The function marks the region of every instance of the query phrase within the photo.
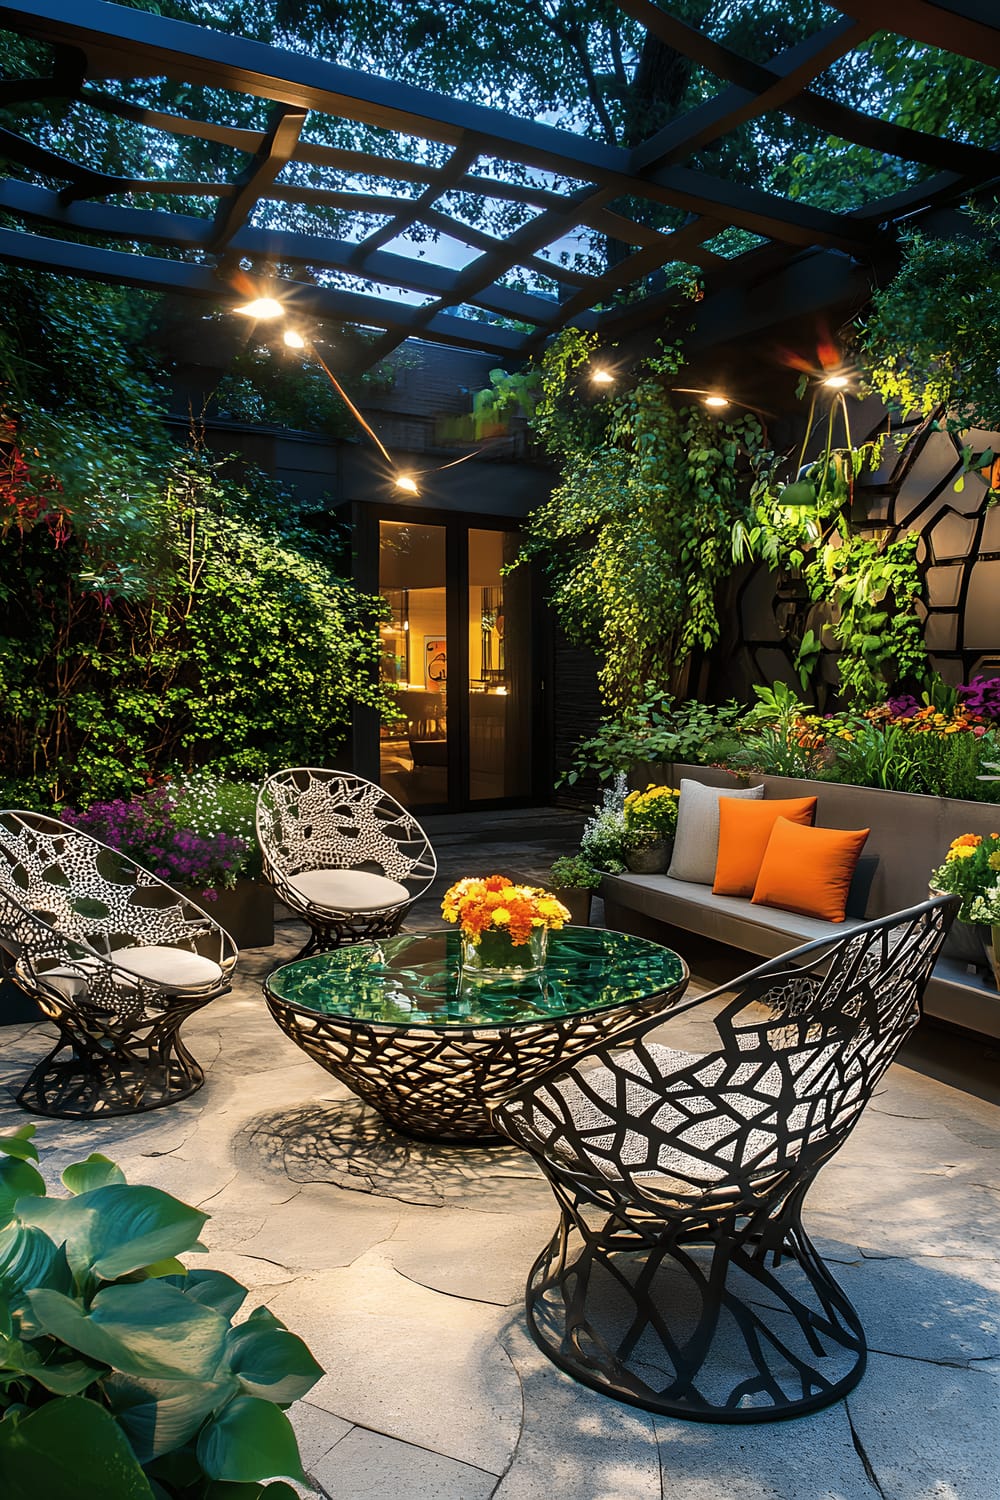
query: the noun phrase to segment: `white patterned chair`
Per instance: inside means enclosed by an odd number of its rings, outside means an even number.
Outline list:
[[[598,1047],[571,1067],[554,1070],[489,1109],[495,1127],[532,1154],[548,1178],[562,1213],[558,1228],[530,1271],[525,1301],[530,1329],[538,1345],[564,1371],[605,1394],[652,1411],[702,1421],[754,1423],[808,1412],[841,1398],[857,1383],[866,1367],[866,1341],[859,1317],[800,1223],[803,1200],[818,1171],[844,1143],[896,1052],[918,1022],[922,991],[959,901],[946,896],[804,946],[715,991],[636,1026],[631,1041]],[[729,996],[712,1019],[718,1040],[705,1055],[682,1052],[646,1039],[648,1031],[697,1006],[716,1004]]]
[[[311,934],[299,957],[395,932],[412,903],[427,890],[436,875],[437,861],[426,834],[414,817],[379,786],[350,773],[317,768],[294,768],[275,773],[262,785],[257,804],[257,833],[263,857],[263,872],[279,899],[308,923]]]
[[[0,811],[0,957],[8,974],[58,1028],[58,1043],[33,1071],[17,1098],[24,1107],[39,1114],[75,1118],[124,1114],[157,1108],[188,1096],[202,1085],[205,1073],[180,1039],[180,1025],[191,1013],[231,989],[230,977],[238,955],[233,939],[205,911],[120,852],[57,819],[26,811]]]

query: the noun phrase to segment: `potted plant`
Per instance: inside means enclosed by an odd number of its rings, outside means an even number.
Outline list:
[[[576,925],[589,925],[593,892],[599,888],[602,876],[601,872],[581,854],[559,857],[553,862],[550,873],[552,886],[559,899],[569,912],[571,922]]]
[[[195,773],[185,779],[163,783],[137,798],[94,803],[82,813],[68,808],[59,814],[63,820],[122,852],[172,886],[184,891],[199,905],[208,908],[241,948],[273,944],[273,897],[265,883],[255,880],[260,863],[254,828],[255,789],[244,784],[224,782],[208,773]]]
[[[627,795],[624,802],[625,835],[623,841],[623,855],[627,868],[634,873],[656,873],[665,871],[669,863],[677,819],[679,790],[662,785],[649,784],[644,791],[634,790]]]
[[[933,871],[930,877],[931,893],[950,893],[962,896],[962,905],[943,951],[960,961],[983,966],[992,963],[992,949],[986,925],[992,925],[993,919],[977,914],[985,908],[978,904],[989,897],[1000,880],[1000,834],[984,836],[968,832],[954,839],[950,845],[943,864]]]
[[[304,1343],[262,1306],[237,1326],[232,1321],[248,1293],[224,1272],[188,1269],[175,1257],[197,1249],[207,1215],[156,1188],[128,1184],[119,1167],[98,1153],[68,1167],[61,1176],[69,1197],[49,1197],[38,1169],[31,1124],[0,1141],[0,1491],[7,1500],[38,1500],[41,1496],[100,1495],[106,1500],[200,1500],[228,1493],[246,1500],[293,1500],[296,1492],[284,1479],[305,1482],[295,1436],[284,1410],[308,1391],[323,1373]]]
[[[988,926],[990,931],[989,954],[995,983],[1000,991],[1000,878],[998,882],[972,901],[970,912],[972,920],[982,928]]]

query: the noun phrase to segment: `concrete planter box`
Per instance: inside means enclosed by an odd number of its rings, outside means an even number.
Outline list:
[[[272,889],[262,881],[240,879],[232,889],[220,889],[215,901],[205,901],[201,889],[189,888],[186,893],[194,902],[208,912],[233,938],[239,949],[271,946],[274,942],[274,899]]]
[[[845,829],[870,828],[864,854],[878,857],[864,914],[870,919],[913,906],[928,898],[930,872],[943,862],[949,843],[961,833],[989,834],[1000,828],[1000,805],[890,791],[815,780],[754,775],[738,777],[724,770],[676,763],[638,765],[631,780],[633,785],[655,782],[678,786],[682,776],[712,786],[764,785],[767,799],[817,796],[817,825]],[[1000,1038],[1000,998],[993,973],[981,966],[977,971],[946,953],[939,961],[925,995],[927,1014]],[[634,911],[669,924],[712,932],[715,915],[710,887],[692,886],[691,908],[684,913],[676,902],[653,897],[651,890],[629,892],[626,883],[607,878],[606,909],[610,895],[609,925],[615,926]],[[794,941],[776,949],[774,932],[757,934],[744,922],[740,947],[765,957],[795,945]]]

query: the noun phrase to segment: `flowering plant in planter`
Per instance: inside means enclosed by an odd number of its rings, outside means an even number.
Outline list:
[[[603,873],[591,863],[581,854],[571,856],[562,856],[553,861],[550,872],[552,881],[557,890],[578,890],[593,891],[599,888]]]
[[[645,791],[633,790],[625,797],[624,808],[625,829],[627,833],[639,832],[650,833],[664,838],[672,836],[676,828],[680,791],[664,785],[649,784]]]
[[[86,811],[63,810],[62,820],[126,855],[169,884],[199,888],[203,900],[215,900],[218,887],[231,888],[245,867],[248,848],[247,841],[223,832],[204,833],[185,826],[177,816],[178,802],[172,788],[161,785],[141,797],[92,804]]]
[[[1000,832],[985,837],[975,834],[964,834],[952,841],[943,864],[933,871],[930,878],[931,887],[938,891],[960,895],[963,902],[958,920],[971,923],[987,920],[974,914],[976,902],[985,896],[988,890],[1000,882]]]

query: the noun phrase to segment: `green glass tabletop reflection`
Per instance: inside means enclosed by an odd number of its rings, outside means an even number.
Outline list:
[[[630,935],[597,928],[570,927],[550,934],[546,967],[543,976],[485,984],[461,982],[458,932],[417,933],[357,944],[283,965],[265,980],[266,991],[275,998],[314,1012],[379,1024],[413,1027],[513,1026],[608,1009],[639,1001],[674,988],[686,978],[687,968],[674,951]]]

